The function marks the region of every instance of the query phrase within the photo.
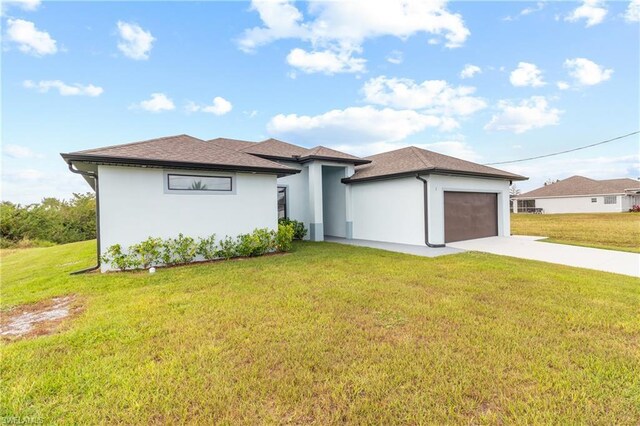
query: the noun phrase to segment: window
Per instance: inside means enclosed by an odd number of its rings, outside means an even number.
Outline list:
[[[168,174],[167,177],[169,190],[192,191],[232,191],[232,178],[229,176],[204,176],[192,175]]]
[[[597,202],[597,198],[591,198],[591,203],[596,203]]]
[[[519,212],[531,213],[535,211],[535,200],[517,200],[518,213]]]
[[[278,217],[279,219],[283,218],[287,218],[287,188],[285,187],[278,187],[278,199],[277,203],[278,209]]]
[[[617,196],[605,196],[604,199],[604,204],[617,204]]]

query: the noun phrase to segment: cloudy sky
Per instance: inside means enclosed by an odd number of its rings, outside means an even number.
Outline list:
[[[21,0],[2,4],[2,198],[23,203],[35,202],[46,196],[67,197],[73,192],[90,190],[83,179],[70,173],[58,153],[185,133],[205,139],[222,136],[253,141],[273,137],[308,147],[320,144],[363,156],[412,145],[483,163],[520,159],[592,143],[639,130],[639,68],[640,2],[496,2],[394,1],[306,2],[47,2]],[[532,177],[519,188],[532,189],[548,179],[580,174],[595,178],[640,177],[639,140],[637,136],[567,155],[500,167]]]

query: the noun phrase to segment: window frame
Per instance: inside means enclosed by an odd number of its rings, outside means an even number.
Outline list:
[[[280,202],[279,195],[280,191],[283,190],[284,192],[284,219],[288,219],[289,217],[289,205],[288,200],[289,194],[289,190],[288,186],[284,185],[278,185],[277,188],[277,196],[278,194],[277,203],[277,209],[278,219],[282,219],[280,217],[280,205],[279,200]]]
[[[591,199],[591,203],[597,203],[597,197],[592,197]]]
[[[610,195],[608,196],[604,196],[604,204],[607,205],[615,205],[618,203],[617,200],[617,196],[615,195]]]
[[[236,175],[231,173],[211,173],[211,174],[200,172],[193,173],[173,170],[165,170],[163,178],[163,192],[166,194],[202,195],[236,195]],[[221,178],[229,180],[229,189],[178,189],[170,187],[170,176],[175,176],[199,178]]]

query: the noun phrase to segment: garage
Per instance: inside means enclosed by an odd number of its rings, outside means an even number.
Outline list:
[[[444,191],[445,243],[465,240],[496,236],[498,235],[498,218],[497,214],[498,202],[497,193],[462,192]]]

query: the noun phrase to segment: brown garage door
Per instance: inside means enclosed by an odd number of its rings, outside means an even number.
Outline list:
[[[493,193],[451,192],[445,191],[444,196],[445,226],[445,242],[451,242],[493,236],[498,235],[497,216],[497,194]]]

